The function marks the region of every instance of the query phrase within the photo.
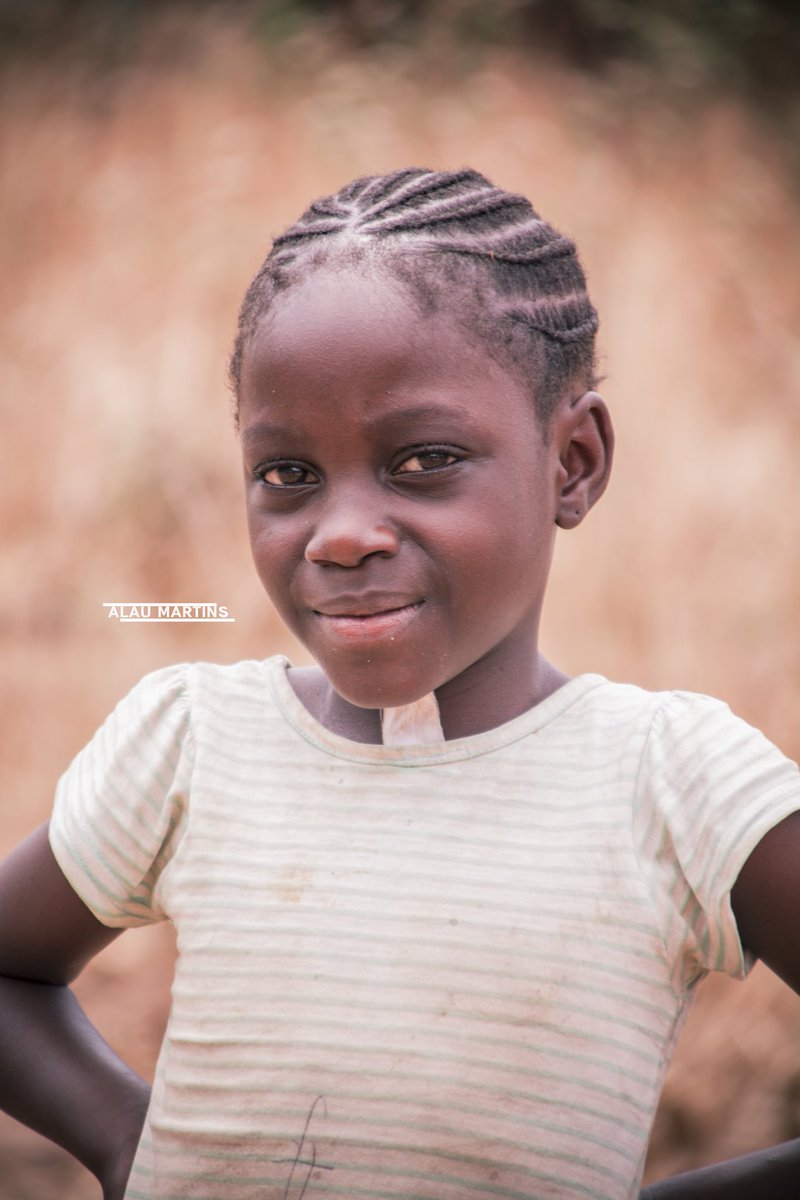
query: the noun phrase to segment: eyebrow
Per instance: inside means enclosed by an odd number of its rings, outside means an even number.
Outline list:
[[[374,428],[390,427],[416,421],[438,421],[454,419],[471,428],[475,426],[475,419],[468,408],[457,405],[438,405],[434,403],[415,405],[394,410],[378,412],[367,416],[366,423]]]
[[[379,430],[384,428],[389,429],[416,421],[420,422],[450,420],[454,418],[466,428],[473,429],[477,426],[475,420],[468,408],[457,405],[438,405],[434,403],[428,403],[395,410],[368,413],[364,422],[370,427]],[[295,438],[302,432],[297,424],[282,424],[262,421],[245,428],[241,434],[241,440],[244,447],[259,443],[266,439],[285,441]]]
[[[265,438],[277,440],[283,440],[296,437],[299,431],[297,425],[274,424],[266,422],[260,422],[249,426],[241,432],[241,441],[244,446],[261,442]]]

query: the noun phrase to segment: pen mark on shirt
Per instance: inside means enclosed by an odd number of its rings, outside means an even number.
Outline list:
[[[303,1200],[314,1170],[334,1170],[332,1165],[317,1161],[316,1144],[309,1136],[311,1123],[319,1106],[323,1116],[327,1116],[327,1104],[324,1096],[320,1095],[313,1100],[308,1112],[302,1134],[297,1143],[297,1151],[293,1159],[279,1159],[274,1161],[292,1163],[283,1195],[283,1200]],[[304,1176],[301,1170],[306,1167]]]

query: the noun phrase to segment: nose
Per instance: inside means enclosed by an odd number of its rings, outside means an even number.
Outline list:
[[[355,567],[372,555],[379,554],[389,558],[398,552],[399,535],[391,523],[376,512],[374,503],[362,496],[350,495],[330,502],[315,524],[305,550],[305,559],[313,564]]]

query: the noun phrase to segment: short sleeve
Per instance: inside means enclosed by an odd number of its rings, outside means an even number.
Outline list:
[[[637,831],[640,860],[648,874],[676,989],[680,991],[706,970],[718,970],[743,978],[754,961],[743,951],[730,901],[730,892],[746,860],[766,833],[792,812],[800,810],[800,771],[755,728],[732,714],[726,704],[698,694],[672,693],[656,712],[643,753],[637,786]]]
[[[190,720],[184,667],[169,667],[145,677],[119,704],[59,780],[50,827],[50,841],[56,859],[73,889],[101,922],[111,927],[128,927],[165,919],[159,898],[159,882],[178,845],[185,826],[193,757]]]

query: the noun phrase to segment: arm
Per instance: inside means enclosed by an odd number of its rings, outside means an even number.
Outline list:
[[[122,1197],[149,1099],[149,1087],[116,1056],[85,1016],[67,985],[89,959],[119,934],[97,921],[69,885],[52,854],[44,825],[17,848],[0,869],[0,1108],[69,1151],[100,1179],[106,1200]]]
[[[800,831],[800,811],[788,817],[765,836],[747,860],[732,891],[732,903],[743,945],[762,960],[794,990],[800,994]],[[725,1163],[684,1174],[652,1185],[641,1192],[641,1200],[794,1200],[800,1195],[800,1139]]]

